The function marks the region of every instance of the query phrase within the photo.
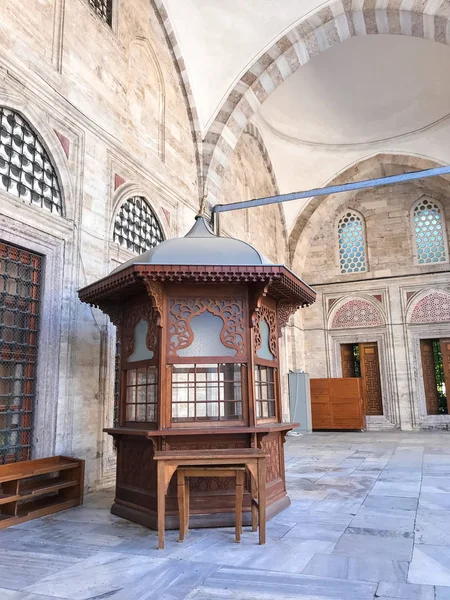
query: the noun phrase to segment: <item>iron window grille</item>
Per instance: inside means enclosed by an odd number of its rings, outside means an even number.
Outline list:
[[[31,459],[33,422],[33,413],[36,389],[36,370],[37,366],[41,285],[41,277],[43,266],[43,260],[41,256],[8,244],[0,242],[0,464],[27,460]]]
[[[136,253],[141,254],[160,243],[164,240],[163,234],[157,218],[147,201],[142,197],[138,196],[134,196],[125,201],[120,208],[115,220],[113,239],[121,246]]]
[[[113,0],[88,0],[90,5],[96,14],[106,23],[110,26],[112,26],[112,8]]]
[[[362,217],[353,211],[347,211],[341,218],[338,223],[339,261],[341,273],[354,273],[363,272],[367,271],[364,229],[364,225]]]
[[[418,264],[426,264],[447,261],[447,255],[443,227],[443,221],[439,205],[433,201],[427,198],[422,198],[415,206],[413,210],[413,217],[417,256]]]
[[[35,206],[39,206],[53,213],[63,215],[63,204],[61,190],[57,174],[51,159],[38,134],[24,118],[18,113],[5,107],[0,107],[0,189],[20,198]]]

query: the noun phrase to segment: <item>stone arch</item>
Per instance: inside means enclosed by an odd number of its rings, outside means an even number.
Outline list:
[[[444,290],[432,290],[428,289],[421,292],[412,298],[407,308],[407,323],[435,323],[450,322],[450,293]]]
[[[130,41],[128,52],[128,84],[127,97],[130,109],[132,112],[131,96],[133,92],[137,92],[137,86],[141,85],[144,89],[148,87],[146,82],[139,80],[139,76],[135,79],[136,74],[133,70],[132,60],[135,54],[139,58],[138,52],[143,51],[148,59],[148,64],[152,66],[157,79],[158,85],[157,95],[158,105],[158,112],[157,133],[158,137],[157,152],[163,163],[165,159],[165,106],[166,98],[164,78],[159,61],[153,48],[149,41],[146,38],[138,37]],[[142,65],[145,61],[137,60],[135,61]],[[136,105],[144,105],[144,102],[137,102]],[[141,120],[142,128],[147,129]]]
[[[258,127],[252,123],[248,123],[243,133],[248,134],[256,140],[266,167],[271,179],[275,195],[279,195],[280,192],[274,168],[263,137]],[[284,211],[281,204],[277,204],[279,212],[284,240],[287,240],[287,226]]]
[[[180,87],[184,98],[193,141],[196,161],[199,200],[203,197],[204,191],[204,181],[201,157],[202,147],[202,137],[198,113],[185,63],[180,48],[167,12],[164,6],[163,0],[150,0],[152,6],[154,10],[164,34],[168,48],[172,58],[173,63],[178,75]]]
[[[223,170],[227,165],[219,160],[219,156],[229,157],[248,122],[272,92],[309,60],[341,42],[355,36],[382,34],[404,35],[434,40],[439,43],[450,44],[450,29],[449,24],[450,0],[434,3],[421,2],[413,3],[413,9],[404,9],[400,0],[336,0],[328,6],[321,9],[295,25],[262,54],[240,78],[228,95],[210,126],[204,142],[204,171],[207,175],[209,193],[213,201],[218,199]]]
[[[68,166],[68,159],[57,132],[51,126],[49,122],[49,116],[47,112],[39,108],[24,96],[8,90],[7,92],[0,91],[0,105],[18,113],[27,121],[34,131],[38,134],[45,149],[48,153],[50,157],[61,187],[62,200],[63,204],[63,218],[71,221],[75,221],[75,206],[73,185]]]
[[[356,296],[346,296],[334,304],[328,316],[328,330],[355,328],[381,327],[386,325],[386,319],[381,304],[372,297],[363,294]]]
[[[444,164],[430,158],[405,154],[375,153],[353,163],[329,180],[324,182],[324,186],[338,185],[345,182],[361,180],[397,174],[404,172],[434,168]],[[289,236],[288,246],[289,264],[295,271],[301,273],[303,269],[303,263],[295,258],[301,256],[306,257],[306,251],[311,241],[317,233],[317,228],[320,224],[320,219],[330,208],[330,203],[336,197],[352,198],[344,193],[336,195],[331,195],[311,198],[307,205],[299,212]],[[427,189],[433,188],[438,193],[448,194],[448,184],[450,177],[445,175],[427,180]],[[414,185],[421,186],[420,179]],[[349,207],[353,208],[350,200]]]

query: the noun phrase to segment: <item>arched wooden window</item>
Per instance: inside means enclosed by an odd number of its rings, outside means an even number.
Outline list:
[[[20,198],[25,201],[59,215],[63,215],[63,204],[60,183],[52,160],[37,132],[31,126],[20,114],[8,108],[0,106],[0,189]]]
[[[112,25],[112,8],[113,0],[89,0],[90,5],[98,16],[110,26]]]
[[[418,264],[426,264],[444,262],[448,259],[444,220],[439,204],[430,198],[424,197],[417,201],[412,209],[412,218],[415,241],[416,255]]]
[[[121,206],[115,220],[113,239],[121,246],[133,252],[141,254],[160,243],[165,239],[160,225],[154,212],[146,200],[140,196],[133,196],[125,201]]]
[[[351,210],[347,210],[339,220],[337,228],[338,232],[339,257],[340,273],[355,273],[367,271],[366,246],[363,217],[357,213]]]

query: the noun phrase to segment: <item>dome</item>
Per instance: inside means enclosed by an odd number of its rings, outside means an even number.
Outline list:
[[[269,265],[274,264],[252,246],[245,242],[237,239],[218,236],[212,231],[204,215],[197,215],[195,224],[185,237],[167,240],[121,265],[112,272],[114,273],[134,264],[175,265],[201,265],[248,266]]]

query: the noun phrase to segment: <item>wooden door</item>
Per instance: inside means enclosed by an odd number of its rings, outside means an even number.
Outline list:
[[[342,373],[342,378],[348,378],[355,377],[355,359],[353,350],[354,346],[353,344],[341,344],[341,351]]]
[[[365,419],[361,378],[311,379],[311,397],[312,425],[313,429],[333,429],[344,430],[365,429]]]
[[[427,340],[421,339],[420,344],[423,376],[427,414],[430,415],[435,415],[439,414],[439,403],[434,359],[433,350],[433,340]],[[444,352],[442,352],[443,362],[445,362],[444,356]]]
[[[359,345],[360,349],[360,355],[361,373],[363,381],[363,391],[366,408],[366,414],[372,416],[383,415],[382,395],[379,362],[378,347],[376,342],[371,343],[363,343]]]
[[[447,408],[449,414],[450,412],[450,396],[449,398],[450,392],[450,339],[441,339],[440,341],[442,357],[444,374],[446,391],[447,401]]]

